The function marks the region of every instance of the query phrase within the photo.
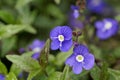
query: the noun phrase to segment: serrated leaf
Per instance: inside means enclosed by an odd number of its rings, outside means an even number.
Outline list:
[[[99,66],[98,68],[95,64],[94,68],[90,71],[90,74],[93,79],[94,80],[99,80],[100,78],[100,71]]]
[[[110,75],[109,76],[109,80],[120,80],[120,71],[118,70],[110,69],[109,67],[108,71]]]
[[[29,73],[27,80],[32,80],[34,76],[35,77],[40,71],[41,70],[36,70],[38,71],[33,71]]]
[[[30,57],[24,56],[12,55],[8,55],[6,56],[8,60],[9,60],[13,63],[15,64],[21,69],[25,71],[30,72],[35,71],[41,69],[39,64],[37,60],[35,60]]]
[[[5,65],[0,61],[0,73],[1,73],[6,75],[7,73],[7,69]]]
[[[10,37],[15,34],[21,31],[27,27],[29,27],[29,25],[13,25],[12,24],[8,25],[0,26],[0,40],[6,38]]]
[[[55,72],[49,76],[48,80],[60,80],[62,73],[60,72]]]
[[[2,48],[1,51],[2,49],[1,57],[2,57],[9,51],[13,48],[16,42],[17,37],[15,36],[5,39],[2,40]],[[8,47],[8,45],[9,45],[9,46]]]
[[[62,74],[60,80],[68,80],[69,76],[69,67],[70,66],[66,65]]]
[[[6,77],[6,79],[4,80],[17,80],[17,79],[14,73],[10,72]]]

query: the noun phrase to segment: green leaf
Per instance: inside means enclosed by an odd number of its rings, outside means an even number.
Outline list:
[[[115,48],[114,52],[113,50],[113,54],[116,58],[120,58],[120,47],[116,47],[118,48]]]
[[[15,20],[13,15],[10,11],[9,13],[8,10],[0,10],[0,18],[4,21],[8,23],[12,23],[10,24],[15,23]]]
[[[62,52],[58,53],[57,57],[56,55],[55,64],[58,66],[62,66],[67,58],[72,54],[72,52],[73,48],[72,48],[67,52]]]
[[[27,80],[32,80],[34,76],[35,77],[40,71],[41,70],[36,70],[38,71],[33,71],[29,73]]]
[[[17,0],[16,7],[18,9],[23,7],[29,3],[33,1],[34,0]]]
[[[93,79],[94,80],[99,80],[100,78],[100,71],[99,66],[98,68],[95,64],[94,68],[90,71],[90,74]]]
[[[29,28],[25,28],[24,30],[30,33],[35,34],[37,33],[36,29],[32,27],[27,27]]]
[[[35,80],[48,80],[48,77],[44,74],[40,72],[41,73],[39,73],[32,79]]]
[[[108,66],[106,62],[103,62],[102,65],[101,69],[100,80],[108,80],[109,76],[108,71]]]
[[[0,56],[2,56],[3,57],[6,53],[12,49],[13,49],[13,48],[15,45],[17,37],[15,36],[5,39],[2,40],[2,50],[1,48],[2,52]],[[8,45],[9,45],[9,46],[8,47]]]
[[[120,80],[120,71],[119,70],[109,69],[111,68],[108,69],[109,75],[109,80]]]
[[[39,64],[37,60],[32,59],[31,57],[25,56],[11,55],[7,55],[7,57],[6,55],[7,59],[11,61],[11,62],[15,64],[21,69],[25,71],[30,72],[35,71],[41,69]]]
[[[55,72],[49,76],[48,80],[60,80],[62,73],[60,72]]]
[[[49,52],[50,44],[50,40],[49,38],[46,42],[45,46],[42,50],[40,56],[40,64],[41,64],[44,69],[48,63],[48,57],[50,50]]]
[[[12,24],[8,25],[0,26],[0,40],[6,38],[10,37],[15,34],[21,31],[27,27],[29,27],[29,25],[13,25]]]
[[[61,0],[53,0],[57,3],[55,4],[60,4]]]
[[[6,79],[4,80],[17,80],[17,79],[14,73],[10,72],[6,77]]]
[[[19,22],[22,24],[28,24],[26,25],[30,24],[29,25],[33,23],[35,19],[37,13],[35,12],[37,11],[32,11],[27,7],[23,8],[18,10],[18,11],[20,15],[18,18]]]
[[[17,77],[22,71],[16,64],[12,64],[11,69],[10,67],[10,72],[13,72]]]
[[[0,72],[1,74],[5,74],[6,76],[7,72],[7,69],[5,65],[0,61]]]
[[[70,79],[73,80],[80,80],[78,79],[87,80],[83,78],[87,78],[87,75],[89,73],[88,69],[87,71],[85,70],[83,70],[82,73],[81,73],[77,75],[75,74],[71,71],[70,74]],[[84,77],[85,75],[86,77]]]
[[[69,77],[68,73],[69,75],[69,67],[70,66],[66,65],[63,72],[61,76],[61,79],[59,80],[68,80]]]
[[[93,52],[96,59],[100,59],[101,61],[102,57],[101,53],[102,53],[101,49],[94,45],[90,45],[90,50],[91,48],[92,54]]]

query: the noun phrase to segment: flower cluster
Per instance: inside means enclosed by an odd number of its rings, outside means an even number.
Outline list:
[[[81,29],[83,26],[82,22],[78,19],[80,15],[78,6],[76,6],[72,5],[71,8],[71,12],[70,12],[68,17],[69,19],[68,18],[69,22],[69,25],[74,28],[74,27],[79,28]]]
[[[34,53],[32,56],[33,59],[38,59],[40,55],[40,53],[42,49],[44,46],[45,42],[43,41],[41,41],[37,39],[33,41],[33,43],[29,46],[29,50],[30,48]]]
[[[73,53],[66,61],[65,63],[73,68],[73,72],[76,74],[77,74],[81,73],[82,69],[82,67],[86,70],[90,70],[94,65],[94,57],[89,51],[87,47],[81,44],[76,44],[74,48]],[[50,37],[52,41],[51,44],[51,49],[54,50],[58,49],[58,47],[61,51],[65,52],[69,50],[71,48],[72,44],[72,30],[67,26],[58,26],[52,30],[50,34]]]
[[[116,20],[109,18],[107,18],[102,21],[97,21],[95,24],[96,30],[97,28],[96,34],[98,37],[98,38],[102,39],[106,39],[116,34],[118,30],[118,22]]]

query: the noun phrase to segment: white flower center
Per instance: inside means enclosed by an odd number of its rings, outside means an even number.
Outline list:
[[[62,42],[64,41],[64,36],[63,35],[59,35],[58,38],[59,41]]]
[[[74,10],[74,14],[75,18],[78,18],[79,16],[79,11],[78,10]]]
[[[112,28],[112,23],[110,22],[105,22],[105,24],[103,30],[104,31],[108,30]]]
[[[77,54],[76,59],[78,62],[83,62],[84,58],[82,55],[78,55]]]
[[[42,50],[38,47],[37,47],[33,49],[34,54],[35,53],[38,53]]]

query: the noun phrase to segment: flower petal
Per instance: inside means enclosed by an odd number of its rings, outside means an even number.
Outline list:
[[[60,45],[60,42],[56,39],[57,40],[53,40],[51,43],[51,49],[54,50],[58,49]]]
[[[53,41],[54,39],[54,37],[58,37],[59,33],[60,35],[61,27],[59,26],[55,27],[50,33],[50,37]]]
[[[82,71],[82,64],[77,62],[76,62],[73,67],[72,69],[75,74],[80,74]]]
[[[70,40],[72,37],[72,32],[71,28],[67,26],[63,26],[61,29],[61,34],[64,36],[65,40]]]
[[[5,76],[2,74],[0,74],[0,80],[5,80]]]
[[[100,29],[104,28],[104,23],[102,21],[98,21],[95,23],[95,27],[98,29]]]
[[[38,59],[40,55],[39,53],[34,53],[32,56],[33,59]]]
[[[95,60],[93,55],[91,54],[87,54],[85,57],[83,65],[83,68],[87,70],[90,70],[94,65]]]
[[[75,55],[73,53],[72,55],[68,57],[65,63],[67,65],[71,66],[72,67],[74,65],[75,61]]]
[[[72,38],[71,40],[67,40],[63,42],[62,41],[62,46],[60,48],[61,51],[65,52],[69,51],[72,46]]]
[[[44,47],[45,42],[43,41],[41,41],[37,39],[35,39],[31,45],[28,47],[31,49],[33,49],[37,47],[42,48]]]
[[[75,46],[73,50],[74,53],[85,55],[85,54],[89,53],[89,50],[88,49],[85,45],[81,44],[76,46]]]

